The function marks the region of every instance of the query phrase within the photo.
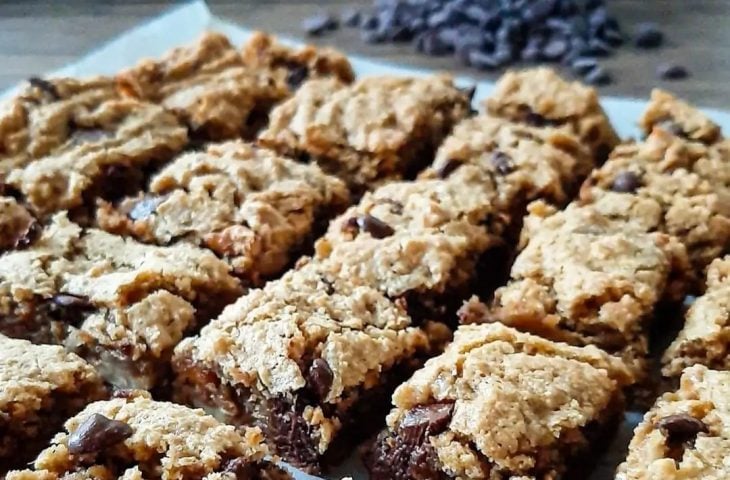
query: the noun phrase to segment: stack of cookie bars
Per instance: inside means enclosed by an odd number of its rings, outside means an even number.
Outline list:
[[[542,68],[506,74],[478,112],[472,111],[472,90],[457,87],[449,76],[355,78],[348,60],[336,51],[311,47],[290,48],[259,32],[239,50],[215,33],[113,76],[87,79],[31,79],[25,90],[0,108],[0,468],[8,479],[290,479],[273,461],[279,458],[315,475],[348,455],[364,439],[363,457],[372,479],[535,479],[584,478],[635,395],[652,380],[651,332],[671,336],[674,313],[692,298],[684,327],[661,359],[668,389],[639,425],[617,479],[721,479],[730,475],[730,256],[730,185],[730,145],[709,118],[665,92],[656,91],[640,123],[646,138],[621,144],[591,89]]]

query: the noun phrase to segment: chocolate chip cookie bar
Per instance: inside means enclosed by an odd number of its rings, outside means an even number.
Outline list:
[[[659,89],[654,89],[651,94],[651,99],[639,123],[640,128],[648,135],[658,126],[680,137],[705,144],[713,144],[722,139],[721,128],[704,114],[692,106],[669,93]]]
[[[647,233],[626,223],[614,220],[592,207],[573,204],[558,212],[540,201],[530,205],[531,217],[526,220],[527,243],[512,266],[509,283],[495,292],[494,302],[490,313],[477,303],[469,303],[461,312],[463,322],[497,321],[557,340],[578,345],[594,344],[612,353],[621,353],[629,361],[641,368],[641,359],[647,352],[647,329],[656,306],[662,299],[666,288],[687,266],[686,251],[674,238],[660,233]]]
[[[595,165],[590,153],[575,136],[563,130],[547,127],[537,127],[521,124],[484,114],[461,121],[438,149],[433,165],[420,175],[421,179],[448,179],[467,164],[478,168],[478,173],[469,176],[470,180],[482,183],[491,193],[490,198],[481,205],[482,209],[475,223],[485,224],[490,233],[506,237],[515,236],[520,227],[527,203],[541,198],[555,205],[564,205],[576,193],[577,188]],[[465,178],[453,180],[455,190],[460,188],[459,183],[464,182]],[[456,197],[463,202],[470,194],[463,192]]]
[[[141,241],[161,245],[191,243],[208,249],[231,264],[235,274],[249,284],[255,285],[281,272],[292,260],[294,255],[322,230],[325,222],[349,203],[349,194],[343,182],[335,177],[324,174],[316,165],[303,164],[279,156],[269,150],[238,141],[210,145],[206,151],[188,153],[178,158],[152,177],[147,192],[114,205],[107,203],[98,211],[97,220],[101,228],[114,233],[133,236]]]
[[[7,480],[114,479],[177,479],[182,480],[213,479],[228,480],[239,479],[290,480],[292,476],[273,464],[267,457],[268,452],[259,429],[247,429],[239,433],[233,426],[223,424],[201,411],[170,403],[152,400],[146,392],[122,392],[123,397],[93,403],[65,423],[65,431],[55,436],[51,445],[36,458],[32,470],[9,472]]]
[[[0,196],[0,253],[5,251],[23,247],[28,245],[35,237],[39,231],[40,226],[36,220],[26,208],[19,204],[15,198]]]
[[[508,72],[499,79],[492,95],[485,100],[485,106],[488,113],[514,121],[521,122],[540,127],[549,126],[564,128],[578,137],[584,145],[589,146],[597,163],[603,162],[613,148],[619,143],[619,139],[599,103],[596,90],[578,82],[569,82],[563,79],[553,69],[542,67]]]
[[[258,69],[247,67],[241,54],[223,34],[207,33],[193,44],[175,48],[158,60],[148,59],[117,75],[118,88],[126,96],[158,104],[175,113],[187,125],[192,137],[198,141],[217,140],[242,137],[251,139],[257,130],[265,123],[267,114],[273,104],[287,97],[289,89],[283,79],[267,69]]]
[[[351,83],[355,77],[352,67],[348,59],[340,52],[331,48],[315,47],[309,44],[299,48],[286,46],[273,36],[262,32],[254,32],[244,45],[242,51],[244,63],[248,66],[255,69],[266,69],[285,79],[285,83],[292,93],[306,80],[315,78],[334,77],[345,83]]]
[[[616,476],[616,480],[718,480],[730,478],[730,466],[727,461],[730,442],[730,372],[713,371],[703,366],[697,365],[684,370],[679,389],[662,396],[645,416],[643,421],[636,429],[629,448],[627,459],[619,468]]]
[[[432,160],[437,147],[455,124],[470,113],[471,94],[455,87],[450,77],[440,76],[417,78],[380,76],[361,79],[350,86],[335,78],[312,80],[304,83],[292,98],[277,106],[271,113],[269,126],[258,136],[260,143],[289,156],[317,162],[324,170],[342,178],[358,193],[384,180],[410,176]]]
[[[38,343],[61,343],[96,366],[105,380],[117,386],[151,388],[164,376],[172,349],[183,336],[208,320],[242,293],[239,281],[229,274],[229,266],[210,252],[184,245],[161,247],[145,245],[95,229],[83,229],[70,221],[62,214],[58,214],[37,240],[23,250],[12,251],[0,256],[0,332],[12,337],[29,339]]]
[[[498,324],[463,326],[456,331],[454,340],[442,354],[430,360],[407,381],[397,388],[393,396],[394,407],[387,419],[387,426],[366,456],[371,479],[517,479],[557,479],[598,446],[620,419],[623,405],[622,388],[634,380],[622,361],[594,347],[573,347],[526,334]]]
[[[174,351],[173,366],[175,372],[174,397],[176,401],[206,409],[225,422],[238,425],[254,424],[261,428],[277,454],[288,462],[311,472],[316,472],[346,451],[345,447],[368,432],[381,409],[385,409],[391,390],[420,365],[425,357],[449,336],[444,326],[415,326],[400,303],[391,301],[373,288],[348,284],[346,280],[331,281],[319,272],[317,263],[309,263],[249,293],[228,307],[197,336],[183,340]]]
[[[657,126],[644,142],[627,144],[617,147],[603,167],[594,171],[581,189],[580,202],[593,204],[607,215],[634,224],[647,231],[660,231],[677,237],[686,247],[698,279],[702,279],[704,270],[713,259],[730,250],[730,158],[716,148],[685,140]]]
[[[80,411],[86,404],[104,398],[106,394],[101,378],[94,369],[75,354],[65,352],[61,346],[34,345],[24,340],[11,339],[0,334],[0,476],[10,468],[17,467],[30,460],[38,453],[66,419]]]
[[[664,366],[663,373],[667,376],[679,376],[685,367],[696,364],[702,364],[711,368],[721,370],[730,370],[730,256],[714,260],[709,266],[705,293],[694,301],[687,313],[684,327],[679,335],[665,353],[663,359]]]
[[[159,106],[119,97],[112,78],[98,77],[83,80],[64,78],[45,80],[31,79],[29,86],[0,109],[0,186],[23,199],[33,211],[45,217],[57,211],[93,206],[96,197],[114,199],[136,191],[142,186],[146,171],[168,160],[185,146],[188,140],[186,130],[172,114]]]

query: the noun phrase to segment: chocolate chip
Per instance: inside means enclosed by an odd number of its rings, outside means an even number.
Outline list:
[[[603,57],[607,56],[611,53],[612,49],[611,45],[604,41],[596,37],[590,39],[588,43],[588,47],[585,53],[595,56],[599,57]]]
[[[616,175],[610,189],[615,192],[626,193],[634,193],[641,185],[641,180],[638,175],[630,171],[622,171]]]
[[[309,368],[307,376],[307,385],[317,394],[320,399],[325,399],[329,392],[334,379],[334,375],[328,363],[323,358],[318,358],[314,360]]]
[[[542,50],[542,54],[546,60],[559,60],[567,53],[568,49],[568,43],[565,39],[561,38],[556,38],[551,40],[546,44]]]
[[[307,18],[302,21],[302,29],[308,34],[312,36],[318,36],[330,31],[337,29],[338,23],[336,19],[329,13],[320,13]]]
[[[341,16],[341,20],[344,25],[348,27],[356,27],[360,25],[362,16],[360,10],[350,7],[342,11]]]
[[[148,195],[134,203],[127,215],[131,220],[136,221],[142,220],[153,214],[158,206],[164,201],[164,197],[160,196],[154,196]]]
[[[656,48],[662,45],[664,40],[664,36],[658,25],[652,22],[647,22],[637,25],[634,38],[634,44],[638,47],[644,49]]]
[[[57,294],[51,298],[53,303],[59,307],[64,308],[87,309],[91,308],[91,304],[88,298],[80,296],[69,294]]]
[[[494,151],[490,158],[490,162],[495,169],[498,174],[502,175],[506,175],[514,171],[514,166],[510,157],[510,156],[503,152],[499,151]]]
[[[307,78],[309,74],[309,70],[307,66],[303,65],[295,64],[288,67],[287,79],[286,80],[287,84],[291,90],[296,90]]]
[[[677,64],[670,63],[666,64],[663,64],[657,67],[656,73],[658,78],[664,80],[679,80],[687,78],[689,76],[689,72],[684,66]]]
[[[447,159],[440,168],[435,171],[439,178],[445,179],[463,163],[460,159]]]
[[[98,452],[115,445],[119,443],[133,435],[133,429],[126,423],[110,419],[98,413],[90,416],[85,419],[74,432],[69,435],[68,440],[68,449],[71,454],[80,454]]]
[[[54,100],[59,100],[61,97],[55,85],[48,81],[38,77],[32,77],[27,80],[32,86],[39,89],[50,96]]]
[[[654,124],[653,128],[659,128],[667,132],[680,137],[687,138],[687,133],[683,129],[681,125],[671,119],[666,119]]]
[[[29,246],[39,237],[42,230],[41,226],[35,219],[31,219],[25,231],[15,238],[14,245],[12,245],[12,248],[19,249],[23,249]]]
[[[436,404],[418,406],[408,411],[405,416],[399,427],[399,434],[403,436],[409,443],[414,445],[419,444],[424,436],[436,435],[444,431],[447,427],[452,417],[454,405],[451,403],[434,403]]]
[[[709,429],[704,422],[685,413],[670,415],[660,419],[657,423],[657,426],[666,437],[673,443],[680,443],[693,440],[699,433],[708,433]]]
[[[393,235],[395,233],[394,229],[380,219],[369,214],[365,214],[355,218],[355,222],[359,230],[368,233],[375,238],[380,239]]]
[[[612,82],[612,78],[610,74],[604,68],[600,66],[596,66],[585,74],[584,79],[585,82],[591,85],[601,86],[609,84]]]
[[[437,56],[445,55],[451,53],[453,50],[453,46],[445,42],[442,37],[437,31],[429,30],[421,33],[416,39],[416,49],[419,51],[428,55]]]
[[[494,55],[485,53],[476,49],[472,49],[467,53],[468,60],[468,64],[480,70],[492,70],[497,68],[502,65],[502,61]]]
[[[582,75],[586,74],[598,66],[598,62],[595,58],[587,57],[578,57],[572,60],[570,65],[573,70]]]
[[[137,397],[140,393],[140,390],[132,389],[127,389],[115,388],[112,393],[112,398],[118,398],[129,399]]]

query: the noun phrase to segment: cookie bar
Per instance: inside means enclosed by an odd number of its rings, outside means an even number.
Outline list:
[[[123,397],[93,403],[65,423],[65,431],[55,436],[51,445],[36,458],[32,470],[9,472],[7,480],[114,479],[172,479],[185,480],[212,479],[229,480],[240,479],[291,480],[292,476],[276,466],[267,458],[268,450],[262,442],[261,432],[256,429],[247,429],[240,433],[232,426],[222,424],[204,412],[171,403],[154,401],[144,392],[123,392]]]
[[[694,302],[687,313],[684,328],[666,352],[663,359],[664,366],[663,373],[667,376],[679,376],[685,367],[696,364],[702,364],[711,368],[721,370],[730,370],[730,256],[714,260],[709,266],[705,293]]]
[[[622,362],[594,347],[573,347],[526,334],[498,324],[463,326],[456,331],[454,340],[441,355],[430,360],[407,381],[397,388],[393,396],[394,407],[387,419],[387,428],[365,457],[372,480],[389,479],[558,479],[586,453],[590,454],[621,419],[623,402],[621,388],[634,381]]]
[[[254,32],[244,45],[242,50],[243,60],[246,65],[255,69],[267,69],[284,78],[287,85],[292,93],[307,79],[329,77],[334,77],[345,83],[351,83],[355,77],[352,67],[348,59],[340,52],[334,49],[309,45],[297,48],[284,45],[273,36],[262,32]]]
[[[727,461],[730,442],[730,372],[713,371],[703,366],[697,365],[685,370],[681,378],[679,390],[662,396],[645,416],[643,421],[636,429],[629,447],[627,459],[619,468],[616,476],[616,480],[718,480],[730,478],[730,466]]]
[[[56,211],[92,205],[96,197],[112,199],[134,192],[142,186],[146,171],[169,159],[187,144],[187,132],[174,116],[161,107],[119,97],[113,79],[98,77],[82,80],[61,78],[48,80],[32,79],[27,88],[0,108],[0,184],[22,197],[34,212],[46,216]]]
[[[644,142],[625,144],[616,148],[610,158],[601,168],[594,171],[581,189],[580,202],[593,204],[607,215],[634,224],[647,231],[661,231],[677,237],[686,247],[698,278],[703,276],[704,269],[715,258],[730,250],[730,159],[716,149],[682,139],[661,128],[655,128]]]
[[[275,108],[271,113],[269,126],[258,137],[262,144],[294,158],[313,159],[326,171],[346,180],[354,190],[359,192],[387,179],[395,179],[413,174],[432,160],[437,147],[456,122],[467,116],[470,110],[471,93],[456,88],[450,77],[440,76],[418,78],[378,76],[362,79],[349,86],[334,78],[312,80],[304,83],[293,97]]]
[[[193,138],[204,141],[243,137],[252,138],[257,130],[265,123],[267,114],[273,104],[285,98],[290,92],[283,78],[266,69],[254,69],[246,65],[241,53],[233,47],[225,36],[215,33],[205,33],[196,43],[173,49],[161,58],[144,60],[134,67],[120,73],[117,77],[119,90],[126,96],[159,104],[177,114],[188,127]]]
[[[496,291],[492,310],[486,314],[483,307],[477,303],[468,304],[461,313],[463,322],[498,321],[517,328],[576,345],[594,344],[612,353],[620,353],[641,368],[640,360],[647,352],[647,331],[654,309],[661,300],[672,279],[681,277],[682,268],[687,268],[686,251],[674,238],[660,233],[647,233],[621,221],[615,221],[590,206],[569,205],[565,210],[557,212],[542,202],[530,204],[531,217],[526,221],[529,239],[512,267],[508,284]]]
[[[119,234],[130,235],[144,242],[165,245],[183,242],[205,247],[230,263],[235,273],[249,284],[257,284],[281,272],[312,237],[321,232],[323,223],[346,206],[349,200],[347,188],[339,179],[325,174],[315,165],[302,164],[279,156],[267,149],[236,141],[211,145],[206,151],[189,153],[180,157],[152,177],[148,191],[136,197],[126,199],[115,206],[109,203],[102,206],[96,217],[102,229]]]
[[[485,106],[488,113],[514,121],[521,122],[540,127],[548,126],[561,127],[578,136],[583,144],[589,146],[596,162],[600,163],[605,160],[612,149],[619,143],[619,139],[599,103],[598,96],[595,89],[579,83],[566,81],[550,68],[541,67],[527,70],[508,72],[499,79],[492,95],[485,100]]]
[[[444,326],[420,327],[413,324],[402,305],[389,300],[372,287],[350,285],[344,280],[332,282],[318,272],[316,262],[290,272],[241,298],[202,330],[199,336],[183,340],[174,351],[173,366],[175,372],[174,397],[178,402],[205,408],[226,423],[258,425],[279,455],[288,462],[312,472],[318,472],[356,439],[360,439],[372,424],[361,420],[376,418],[379,411],[387,407],[387,399],[392,389],[422,363],[423,358],[449,335]]]
[[[16,199],[9,197],[0,196],[0,253],[5,251],[23,247],[28,245],[32,241],[39,231],[39,224],[27,209],[18,203]]]
[[[10,468],[17,467],[30,460],[38,453],[66,419],[80,411],[86,404],[103,398],[106,394],[100,377],[94,369],[75,354],[67,353],[59,346],[38,346],[24,340],[12,339],[0,334],[0,476]]]
[[[555,205],[564,205],[576,193],[577,188],[595,165],[589,150],[583,147],[575,136],[563,130],[546,127],[539,128],[513,122],[488,115],[480,115],[465,120],[457,125],[438,150],[433,165],[419,175],[421,179],[447,179],[465,165],[477,166],[479,173],[469,177],[481,183],[492,192],[489,200],[483,204],[479,217],[472,219],[477,223],[485,224],[489,232],[496,235],[513,235],[519,230],[527,203],[541,198]],[[459,189],[464,178],[455,180],[454,188]],[[466,191],[457,196],[463,202],[468,196]]]
[[[674,134],[686,139],[710,145],[717,142],[722,138],[720,127],[697,109],[667,92],[659,89],[654,89],[651,94],[651,98],[646,110],[639,121],[639,125],[646,135],[650,134],[657,126]]]
[[[242,292],[239,282],[229,274],[229,266],[209,252],[188,246],[160,247],[145,245],[95,229],[83,229],[70,221],[62,214],[58,214],[35,242],[24,250],[9,252],[0,257],[0,332],[15,338],[25,338],[40,343],[61,343],[96,366],[106,381],[118,386],[152,388],[166,371],[172,348],[186,334],[215,315]]]

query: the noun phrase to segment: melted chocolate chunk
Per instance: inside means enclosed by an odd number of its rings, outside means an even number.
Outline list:
[[[623,171],[616,175],[611,186],[611,191],[622,193],[634,193],[641,185],[641,180],[638,175],[630,171]]]
[[[439,178],[445,179],[459,167],[461,166],[463,162],[457,159],[448,159],[436,172]]]
[[[492,155],[490,159],[491,164],[493,165],[497,173],[501,175],[507,175],[513,171],[514,171],[514,166],[511,157],[507,154],[503,152],[499,151],[495,151]]]
[[[132,436],[133,432],[132,428],[126,423],[110,419],[98,413],[89,417],[72,433],[68,436],[68,449],[71,454],[78,454],[98,452],[115,445]]]
[[[661,419],[657,422],[657,426],[660,430],[667,438],[670,443],[678,444],[694,440],[699,433],[708,433],[709,429],[704,422],[685,413],[670,415]]]
[[[239,457],[226,461],[224,467],[224,472],[229,473],[233,473],[236,479],[237,480],[248,480],[256,478],[258,473],[254,465],[246,460],[245,458]]]
[[[269,421],[266,426],[271,441],[276,447],[276,453],[285,460],[299,467],[307,467],[316,472],[319,467],[319,456],[312,437],[313,433],[311,425],[303,419],[301,414],[297,412],[290,402],[283,399],[276,399],[271,402],[269,417]]]
[[[27,80],[32,86],[39,89],[50,96],[54,100],[59,100],[61,97],[55,85],[48,81],[38,77],[32,77]]]
[[[398,429],[407,437],[412,437],[417,443],[421,438],[414,438],[411,431],[416,432],[423,428],[426,435],[435,435],[444,431],[448,425],[452,415],[454,407],[452,403],[435,403],[435,404],[419,406],[408,411]]]
[[[307,385],[317,394],[320,399],[326,398],[330,390],[334,377],[334,375],[328,363],[322,358],[318,358],[314,360],[309,368],[307,376]]]

